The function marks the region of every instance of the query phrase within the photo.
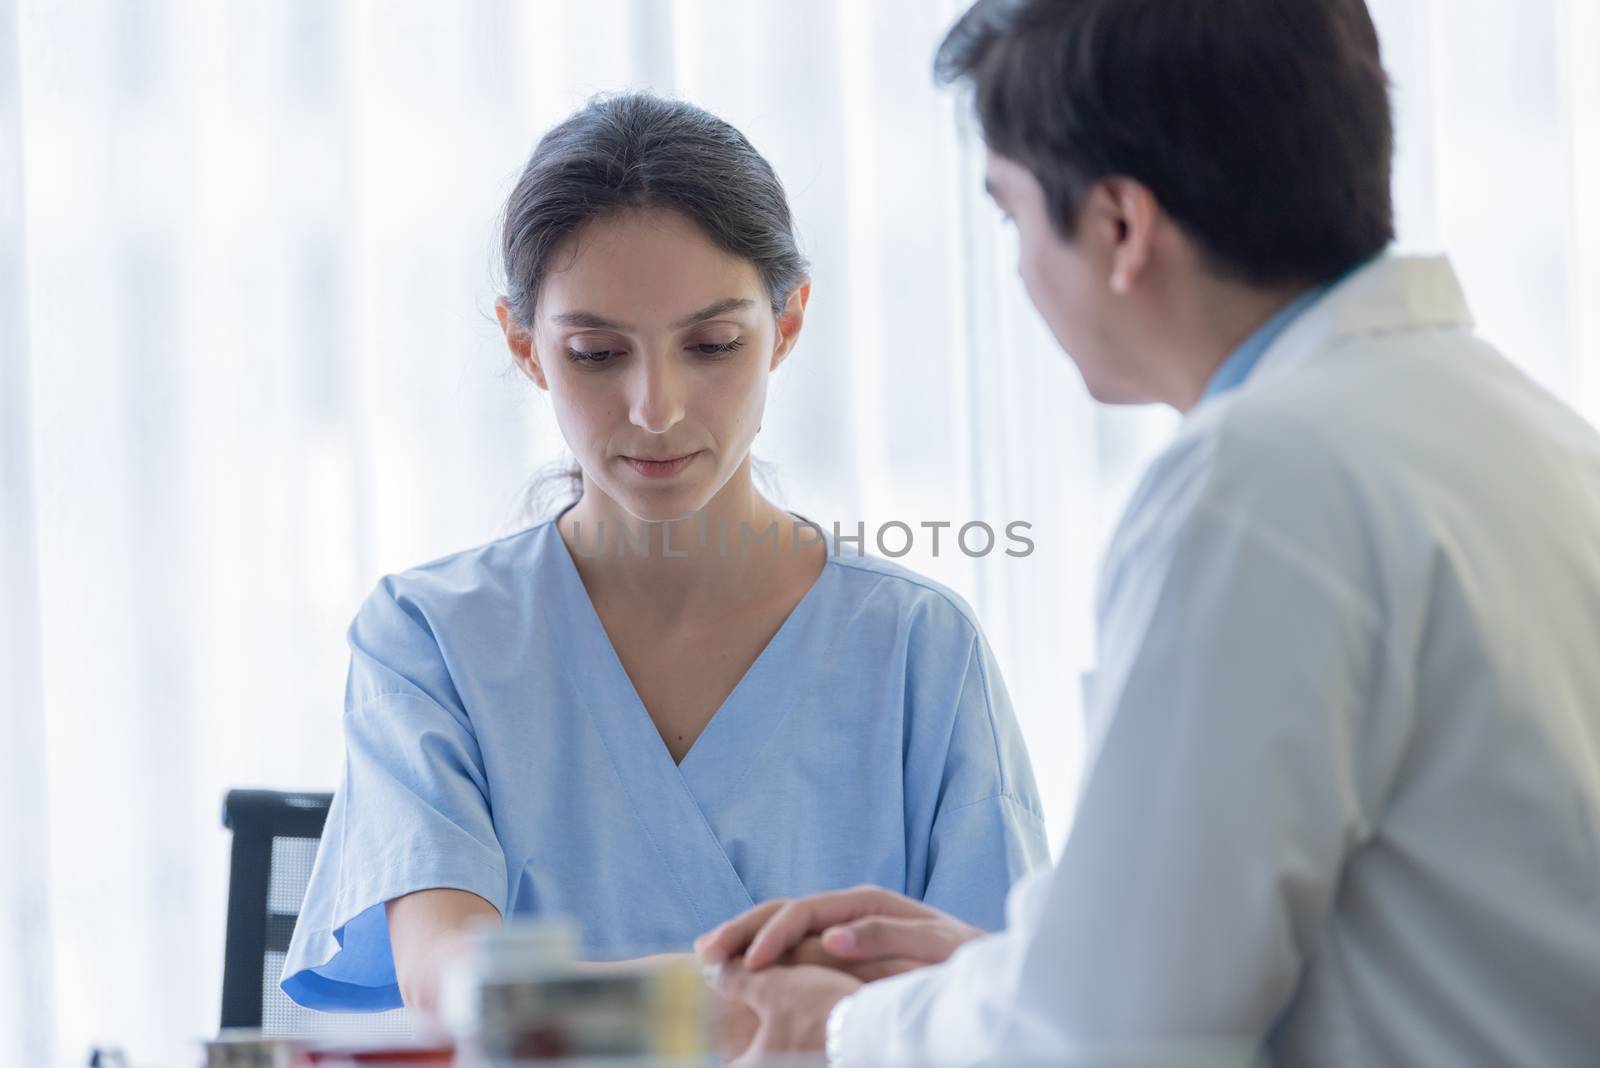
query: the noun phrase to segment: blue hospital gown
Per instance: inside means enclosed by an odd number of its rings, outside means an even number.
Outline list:
[[[506,916],[561,914],[576,922],[591,960],[687,950],[696,935],[761,901],[870,882],[913,896],[985,928],[1000,928],[1008,889],[1019,876],[1047,860],[1040,808],[1029,762],[992,654],[965,603],[935,583],[881,559],[832,551],[819,578],[704,729],[680,765],[675,764],[617,658],[555,524],[549,520],[520,533],[382,580],[350,627],[351,662],[344,717],[347,756],[283,972],[282,989],[303,1006],[336,1011],[380,1010],[400,1006],[383,903],[422,888],[454,888],[477,894]]]

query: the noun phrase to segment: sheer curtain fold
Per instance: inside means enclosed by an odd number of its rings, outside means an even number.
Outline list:
[[[494,321],[496,216],[537,135],[595,92],[643,86],[701,103],[740,127],[785,180],[816,284],[802,344],[775,378],[756,454],[776,465],[787,505],[852,533],[902,521],[918,535],[905,562],[952,586],[974,605],[988,630],[1032,750],[1055,837],[1067,827],[1078,773],[1078,676],[1094,659],[1091,619],[1096,557],[1124,496],[1175,420],[1157,411],[1099,411],[1027,302],[1015,274],[1013,240],[981,193],[982,148],[960,98],[932,85],[928,61],[959,0],[750,4],[741,0],[591,0],[587,3],[253,2],[226,5],[0,0],[0,670],[0,953],[21,965],[0,972],[0,1063],[75,1064],[94,1040],[120,1042],[141,1062],[183,1064],[217,1019],[227,850],[216,807],[230,785],[327,788],[338,772],[344,625],[376,577],[507,532],[526,481],[561,449],[549,404],[511,369]],[[1600,242],[1600,87],[1589,57],[1600,44],[1600,17],[1586,0],[1372,0],[1396,86],[1399,139],[1396,185],[1403,245],[1452,250],[1487,334],[1592,418],[1600,406]],[[946,528],[935,555],[926,522],[1029,526],[1031,556],[966,556]]]
[[[1566,147],[1571,163],[1570,210],[1573,215],[1569,245],[1573,300],[1568,307],[1573,338],[1572,402],[1593,422],[1600,424],[1600,193],[1600,75],[1600,65],[1593,58],[1600,45],[1600,4],[1568,0],[1558,38],[1565,45],[1557,61],[1565,82],[1564,107],[1569,139]]]
[[[52,965],[48,871],[46,783],[40,771],[44,740],[33,464],[26,260],[26,222],[22,167],[23,121],[19,11],[14,0],[0,0],[0,493],[0,761],[0,909],[0,1027],[0,1061],[48,1065],[52,1055]]]

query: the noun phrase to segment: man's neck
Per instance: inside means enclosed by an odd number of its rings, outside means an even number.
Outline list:
[[[1198,404],[1222,363],[1275,315],[1309,288],[1309,284],[1295,284],[1264,289],[1232,283],[1206,280],[1195,287],[1180,316],[1173,320],[1166,349],[1171,356],[1164,364],[1170,372],[1158,386],[1161,400],[1184,414]]]

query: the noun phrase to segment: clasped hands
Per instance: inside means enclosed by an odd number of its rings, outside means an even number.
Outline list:
[[[782,1055],[822,1051],[827,1019],[836,1004],[866,983],[945,961],[961,944],[982,936],[982,931],[919,902],[880,888],[867,886],[796,899],[768,901],[700,936],[694,950],[704,964],[720,966],[715,986],[725,1003],[716,1026],[718,1052],[736,1064]]]

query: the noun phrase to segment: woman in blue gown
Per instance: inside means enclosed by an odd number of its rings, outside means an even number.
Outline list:
[[[515,363],[550,400],[582,475],[577,502],[528,530],[381,580],[350,626],[351,663],[343,723],[348,754],[284,970],[282,988],[300,1004],[335,1011],[431,1004],[438,972],[470,924],[515,915],[561,915],[578,923],[586,956],[601,961],[687,950],[697,934],[763,900],[870,882],[925,900],[980,927],[999,928],[1008,887],[1047,856],[1034,781],[995,661],[968,607],[954,594],[906,569],[847,549],[765,499],[751,479],[750,448],[761,423],[768,377],[794,349],[810,290],[781,186],[765,160],[731,127],[699,109],[642,94],[594,101],[541,139],[508,203],[503,239],[508,292],[497,308]]]

